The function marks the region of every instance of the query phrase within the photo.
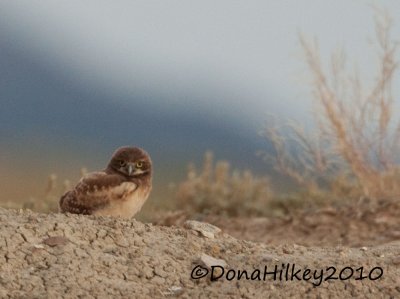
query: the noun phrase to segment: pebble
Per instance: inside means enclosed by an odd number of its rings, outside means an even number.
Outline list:
[[[198,232],[204,237],[212,239],[216,236],[215,235],[221,232],[221,229],[211,224],[197,221],[193,220],[189,220],[185,222],[183,226],[188,229],[191,229],[197,232]]]
[[[226,267],[227,265],[226,261],[222,259],[218,259],[203,253],[197,261],[198,261],[198,263],[208,268],[209,269],[211,269],[212,266],[217,266]]]
[[[183,288],[179,286],[172,286],[167,289],[167,292],[164,292],[163,294],[168,296],[169,295],[174,296],[181,295],[183,292]]]
[[[270,255],[264,255],[261,257],[261,261],[264,262],[271,262],[275,259]]]

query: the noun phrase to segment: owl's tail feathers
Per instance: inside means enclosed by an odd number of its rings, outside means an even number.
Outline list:
[[[64,195],[62,195],[59,201],[59,211],[60,213],[64,213],[68,211],[67,210],[66,207],[68,198],[71,194],[71,191],[66,192]]]

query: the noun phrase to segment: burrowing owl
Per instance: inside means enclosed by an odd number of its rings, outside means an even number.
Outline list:
[[[141,208],[148,197],[152,188],[152,163],[148,154],[142,149],[135,147],[121,147],[115,151],[107,167],[103,171],[90,173],[82,177],[74,189],[65,193],[59,201],[60,211],[78,214],[85,214],[118,216],[126,218],[133,217]]]

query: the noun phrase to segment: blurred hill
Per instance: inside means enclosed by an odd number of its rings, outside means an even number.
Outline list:
[[[100,87],[86,86],[49,65],[37,62],[33,56],[22,48],[16,49],[3,44],[0,48],[0,137],[1,189],[0,200],[16,200],[29,195],[37,195],[43,192],[47,176],[51,173],[56,173],[61,180],[67,178],[74,180],[78,178],[80,168],[84,166],[91,170],[96,170],[104,167],[114,149],[123,145],[135,145],[143,147],[151,154],[155,164],[156,186],[165,185],[171,181],[182,178],[185,174],[185,168],[188,162],[201,160],[205,150],[213,150],[218,158],[231,160],[234,167],[250,168],[254,171],[263,172],[266,167],[254,153],[266,146],[258,135],[253,119],[248,119],[248,125],[243,125],[243,119],[238,122],[230,114],[230,107],[214,109],[202,109],[201,104],[197,107],[173,104],[174,97],[164,99],[167,104],[170,99],[172,107],[156,105],[154,100],[157,95],[140,93],[128,95],[118,95],[109,93]],[[208,96],[193,93],[193,97],[201,98]]]

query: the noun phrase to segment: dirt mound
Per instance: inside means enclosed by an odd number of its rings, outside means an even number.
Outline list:
[[[210,298],[220,296],[255,298],[325,297],[329,295],[335,297],[398,297],[400,293],[400,242],[369,248],[349,248],[339,247],[327,248],[305,247],[297,245],[271,245],[238,240],[224,233],[207,228],[207,233],[200,233],[191,222],[192,229],[156,226],[141,223],[134,220],[123,220],[104,217],[52,214],[39,214],[31,212],[0,209],[1,229],[1,247],[0,298],[116,298],[153,297]],[[201,276],[208,271],[208,275],[201,279],[192,279],[191,275]],[[330,274],[343,279],[329,279]],[[211,273],[216,280],[210,281]]]

